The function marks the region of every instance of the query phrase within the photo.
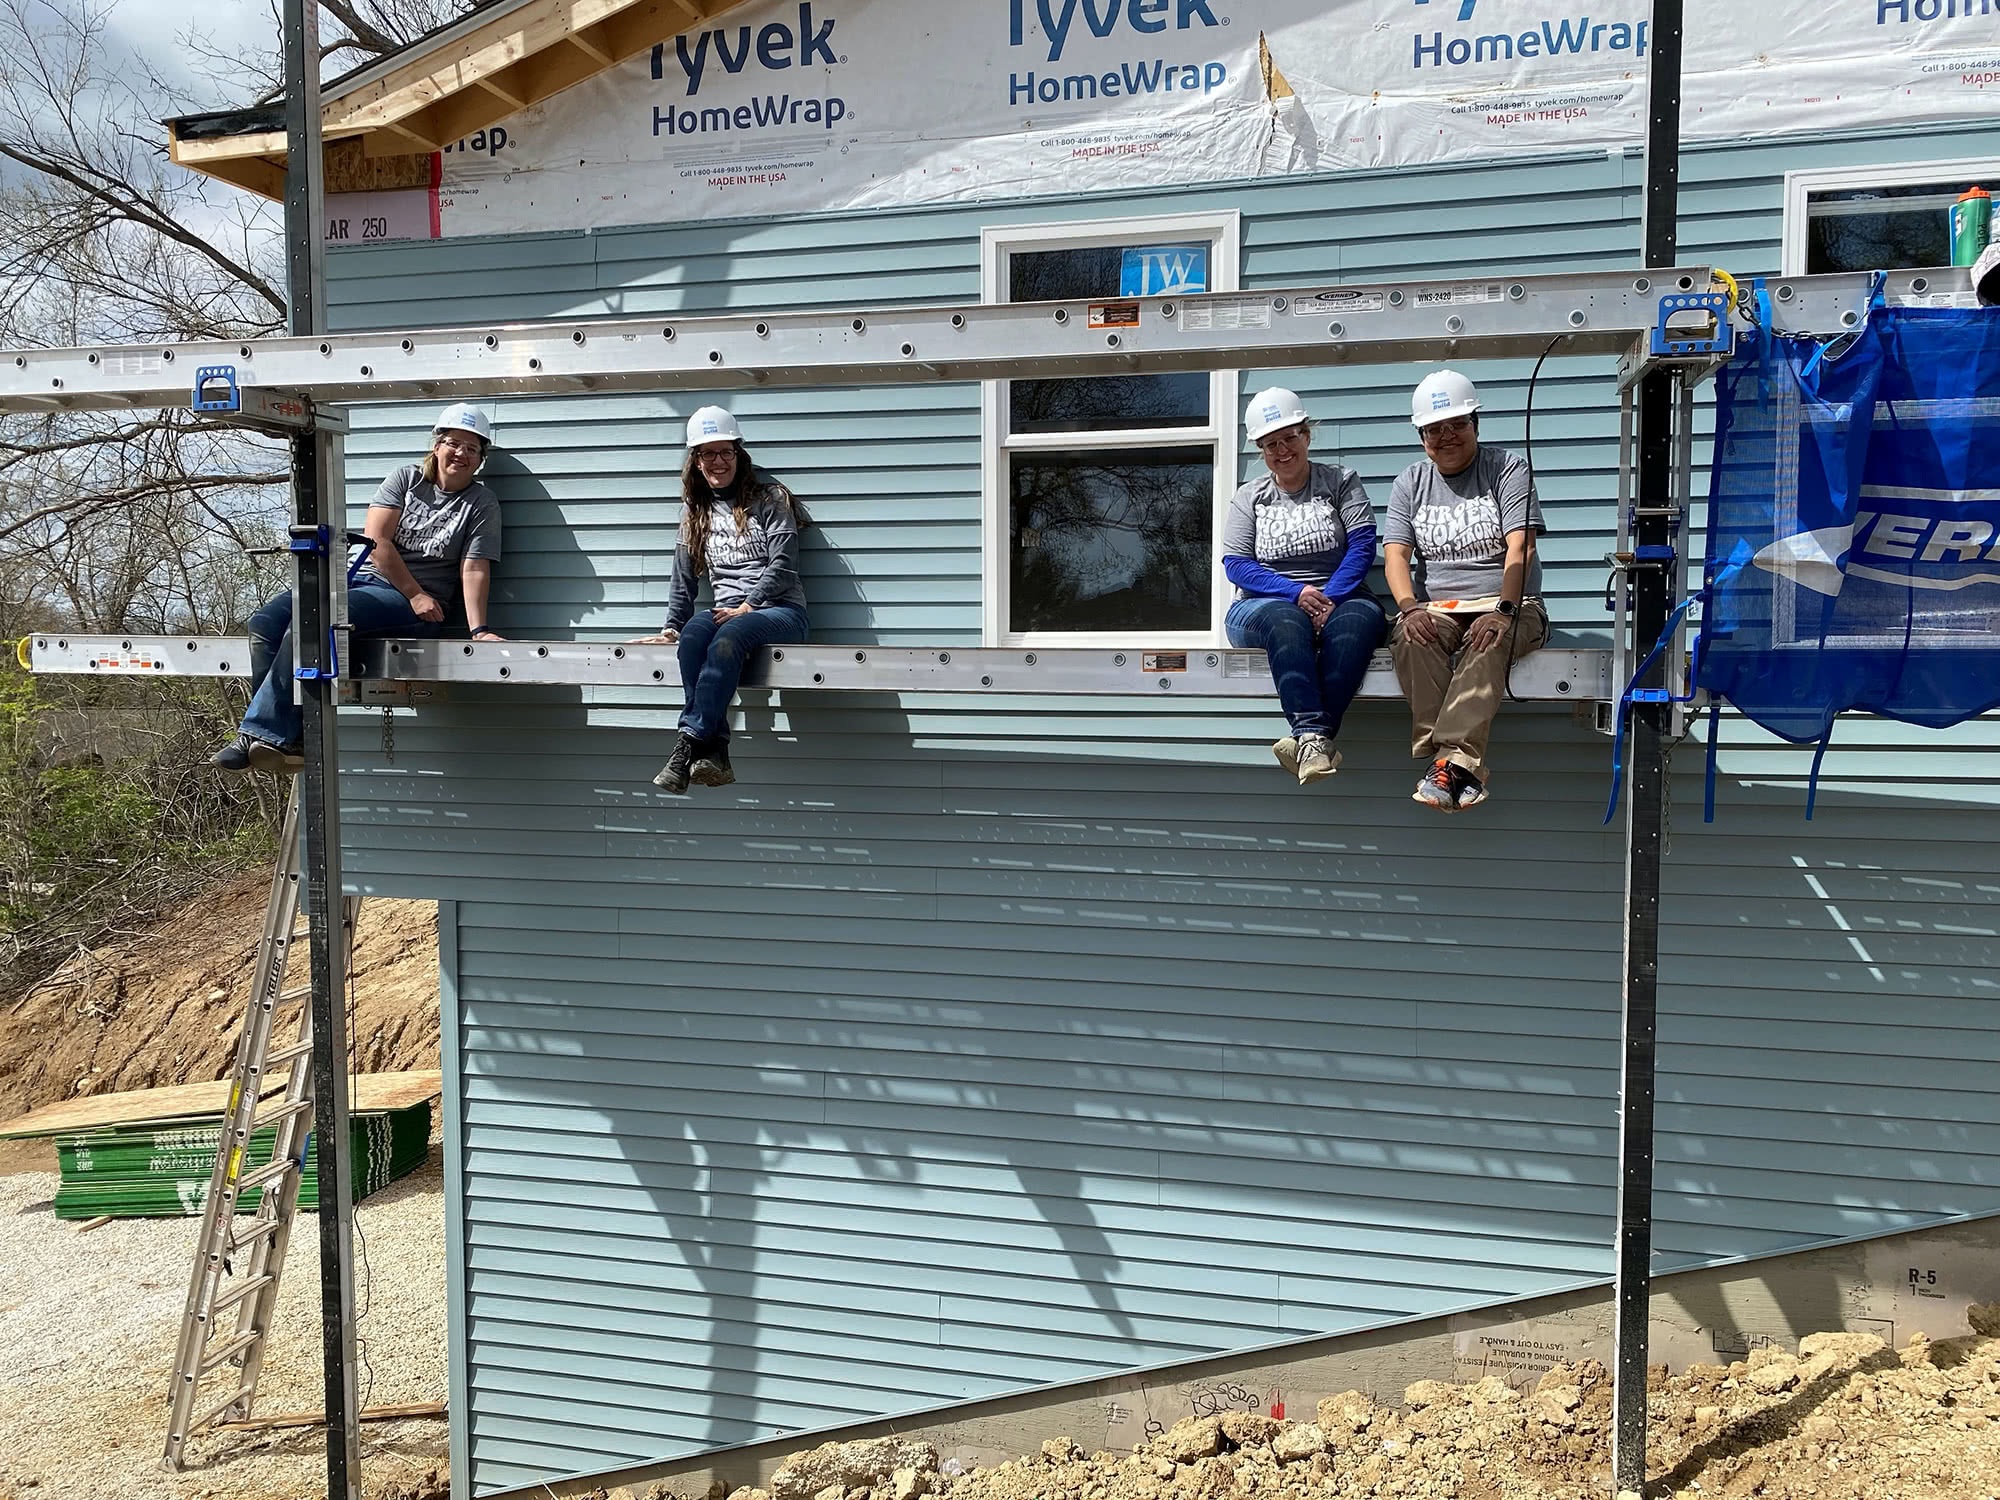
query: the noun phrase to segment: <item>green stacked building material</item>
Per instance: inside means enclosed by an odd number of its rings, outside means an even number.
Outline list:
[[[58,1218],[200,1215],[206,1203],[221,1129],[219,1119],[173,1125],[122,1126],[57,1137],[60,1176],[54,1207]],[[349,1118],[352,1198],[358,1202],[425,1162],[431,1128],[431,1107],[428,1100],[402,1109]],[[303,1170],[298,1207],[307,1213],[318,1209],[318,1149],[315,1141]],[[275,1128],[254,1131],[243,1174],[271,1161]],[[255,1211],[262,1189],[243,1194],[236,1205],[239,1213]]]

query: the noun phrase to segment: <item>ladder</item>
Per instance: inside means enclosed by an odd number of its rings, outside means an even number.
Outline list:
[[[180,1471],[188,1437],[217,1420],[247,1418],[258,1382],[297,1203],[304,1161],[311,1147],[314,1100],[311,1064],[313,1030],[310,985],[284,988],[288,958],[306,932],[300,921],[301,839],[300,797],[295,790],[288,801],[217,1154],[210,1181],[173,1369],[164,1468]],[[346,897],[338,949],[340,975],[347,973],[360,897]],[[273,1154],[266,1165],[245,1171],[254,1131],[275,1126]],[[255,1212],[239,1223],[235,1209],[243,1195],[262,1190]],[[219,1371],[223,1377],[203,1401],[202,1390]],[[273,1034],[284,1029],[291,1036],[273,1047]],[[288,1029],[281,1018],[296,1007],[297,1016]]]

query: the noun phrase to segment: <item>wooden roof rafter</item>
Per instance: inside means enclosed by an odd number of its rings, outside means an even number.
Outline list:
[[[322,134],[330,154],[337,145],[368,159],[423,157],[519,113],[690,28],[712,22],[746,0],[528,0],[475,25],[448,29],[381,63],[359,71],[348,85],[332,83],[322,98]],[[237,132],[182,134],[180,121],[168,121],[170,156],[180,165],[274,199],[282,197],[287,145],[283,130],[249,127]]]

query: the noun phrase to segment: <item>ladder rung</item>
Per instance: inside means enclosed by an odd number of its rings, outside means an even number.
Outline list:
[[[267,1071],[310,1056],[313,1048],[313,1041],[309,1038],[267,1051],[264,1067]]]
[[[314,1099],[309,1095],[304,1098],[281,1103],[257,1112],[253,1120],[253,1129],[261,1129],[309,1111],[313,1108]]]
[[[274,1004],[279,1005],[288,1004],[311,995],[312,991],[310,984],[279,991]]]
[[[256,1277],[246,1278],[228,1291],[217,1296],[211,1304],[209,1310],[211,1319],[246,1300],[267,1286],[275,1284],[276,1277],[266,1274]]]
[[[239,1403],[247,1401],[254,1393],[254,1387],[244,1384],[227,1399],[190,1423],[190,1431],[196,1431],[209,1425]]]
[[[205,1375],[256,1344],[263,1338],[262,1329],[252,1329],[234,1336],[222,1344],[213,1346],[204,1352],[197,1367],[197,1377]]]
[[[243,1229],[231,1232],[227,1240],[226,1253],[231,1255],[266,1238],[273,1236],[280,1227],[279,1221],[274,1218],[264,1218],[260,1216]]]
[[[290,1157],[281,1157],[244,1176],[237,1185],[238,1196],[281,1180],[287,1173],[295,1169],[296,1164]]]

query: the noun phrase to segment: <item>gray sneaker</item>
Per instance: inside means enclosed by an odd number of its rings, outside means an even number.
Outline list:
[[[252,765],[250,750],[253,743],[249,737],[239,734],[211,757],[210,764],[220,770],[235,773],[247,771]]]
[[[1296,776],[1298,771],[1298,754],[1299,742],[1295,737],[1288,735],[1274,742],[1271,748],[1276,759],[1282,768],[1288,773]]]
[[[1322,735],[1305,735],[1298,738],[1296,775],[1300,785],[1307,785],[1314,781],[1332,776],[1337,771],[1341,761],[1341,754],[1334,749],[1331,739]]]

